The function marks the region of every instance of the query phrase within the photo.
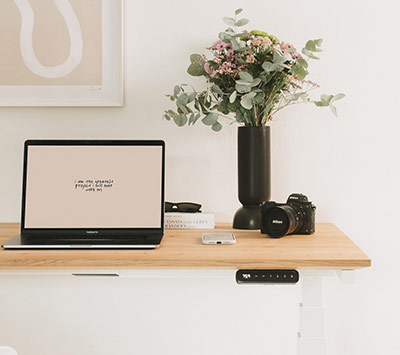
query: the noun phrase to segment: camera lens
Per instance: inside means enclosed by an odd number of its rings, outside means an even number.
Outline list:
[[[283,236],[294,232],[298,226],[299,223],[296,217],[296,210],[290,206],[286,205],[284,206],[275,206],[268,209],[263,216],[262,222],[265,232],[271,237],[278,238]]]

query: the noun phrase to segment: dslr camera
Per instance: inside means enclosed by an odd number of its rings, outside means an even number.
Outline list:
[[[261,233],[266,234],[274,238],[279,238],[286,235],[293,234],[313,234],[315,231],[315,212],[316,208],[308,199],[305,195],[301,194],[293,193],[288,198],[286,203],[278,203],[271,201],[263,203],[261,211]]]

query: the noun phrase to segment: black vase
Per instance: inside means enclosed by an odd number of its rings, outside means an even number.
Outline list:
[[[261,126],[257,127],[238,127],[238,186],[239,200],[243,206],[236,211],[233,222],[233,228],[240,229],[260,229],[261,223],[261,204],[270,199],[271,184],[270,165],[270,126]]]

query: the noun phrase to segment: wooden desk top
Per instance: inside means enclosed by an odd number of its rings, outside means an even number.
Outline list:
[[[227,269],[355,269],[371,266],[371,261],[351,240],[332,224],[319,222],[316,226],[316,231],[315,235],[288,236],[278,239],[269,238],[257,231],[233,230],[236,236],[237,241],[235,245],[202,245],[201,237],[205,230],[167,230],[161,244],[160,248],[153,250],[5,250],[0,247],[0,269],[9,270],[28,269],[32,270],[51,269]],[[0,223],[0,244],[19,233],[19,223]],[[232,230],[228,224],[219,224],[214,232],[231,232]]]

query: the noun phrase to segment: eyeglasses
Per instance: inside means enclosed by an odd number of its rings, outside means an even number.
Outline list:
[[[201,212],[201,205],[199,204],[187,202],[171,203],[173,202],[165,202],[165,212],[173,212],[192,213]]]

